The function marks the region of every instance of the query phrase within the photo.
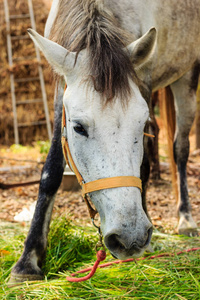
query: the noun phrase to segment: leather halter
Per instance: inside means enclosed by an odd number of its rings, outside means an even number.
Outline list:
[[[62,125],[62,143],[63,153],[66,161],[70,168],[75,174],[80,185],[82,189],[82,195],[87,205],[89,210],[90,216],[93,220],[97,212],[97,211],[93,209],[88,199],[88,193],[105,189],[121,187],[135,187],[139,188],[142,193],[142,182],[140,178],[133,176],[124,176],[112,177],[100,179],[86,183],[85,183],[83,178],[79,172],[75,164],[71,154],[66,136],[66,122],[65,109],[63,104]]]

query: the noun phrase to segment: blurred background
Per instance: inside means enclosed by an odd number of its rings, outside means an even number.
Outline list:
[[[47,62],[41,55],[41,62],[38,62],[33,43],[27,34],[27,28],[32,27],[29,15],[28,0],[11,0],[7,1],[10,18],[10,30],[12,54],[13,66],[9,65],[8,49],[7,44],[7,34],[5,16],[5,6],[4,0],[0,0],[0,88],[0,144],[7,145],[11,145],[15,142],[13,122],[14,117],[13,113],[11,89],[10,75],[13,74],[18,81],[14,83],[15,87],[16,107],[17,121],[19,125],[19,144],[30,144],[34,141],[41,140],[47,140],[48,137],[44,107],[42,102],[23,103],[27,100],[41,99],[41,86],[39,80],[30,80],[38,77],[38,64],[42,67],[45,84],[45,89],[47,97],[49,115],[51,130],[53,126],[53,114],[54,116],[53,97],[54,91],[52,74]],[[51,0],[38,1],[40,0],[32,0],[33,12],[37,31],[43,35],[45,24],[51,4]],[[28,79],[24,82],[20,81],[19,79]],[[17,18],[17,16],[25,16],[22,18]],[[32,125],[35,122],[40,124]]]

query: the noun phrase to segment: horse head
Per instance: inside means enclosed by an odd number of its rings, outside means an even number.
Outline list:
[[[56,43],[41,36],[32,30],[28,31],[35,44],[40,48],[55,71],[64,77],[67,84],[63,97],[63,101],[66,117],[66,136],[74,162],[85,182],[89,182],[103,178],[119,176],[130,176],[141,177],[140,170],[143,158],[143,134],[145,125],[149,116],[149,111],[147,102],[142,91],[145,78],[150,77],[149,68],[154,52],[156,40],[156,32],[153,27],[143,36],[129,45],[124,50],[128,55],[136,73],[140,80],[134,80],[129,76],[128,81],[130,90],[125,101],[121,97],[120,93],[116,94],[112,101],[106,101],[104,95],[95,87],[94,76],[90,68],[90,55],[87,49],[81,50],[79,54],[69,51]],[[100,216],[101,222],[101,228],[106,246],[115,257],[122,259],[140,256],[147,247],[150,242],[152,231],[152,225],[143,209],[140,189],[136,187],[124,187],[113,188],[90,192],[90,197]],[[116,73],[116,81],[120,79]]]

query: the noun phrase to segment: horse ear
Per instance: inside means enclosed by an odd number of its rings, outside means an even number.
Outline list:
[[[43,53],[47,60],[53,68],[55,72],[61,75],[66,75],[73,69],[75,61],[76,54],[73,52],[69,52],[68,50],[54,42],[40,35],[35,31],[31,29],[28,29],[28,32],[35,45],[38,46]]]
[[[140,38],[135,41],[127,46],[127,49],[130,54],[131,60],[132,61],[134,66],[136,69],[139,68],[143,67],[146,63],[150,61],[155,51],[157,33],[155,28],[152,28]]]

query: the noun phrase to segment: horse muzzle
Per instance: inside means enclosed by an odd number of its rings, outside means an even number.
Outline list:
[[[135,238],[130,234],[126,234],[124,231],[120,233],[119,231],[115,230],[113,230],[104,235],[104,240],[105,246],[109,249],[110,253],[116,258],[120,259],[135,258],[141,256],[148,246],[151,240],[153,229],[152,224],[150,227],[145,230],[143,234],[141,233],[139,237]]]

